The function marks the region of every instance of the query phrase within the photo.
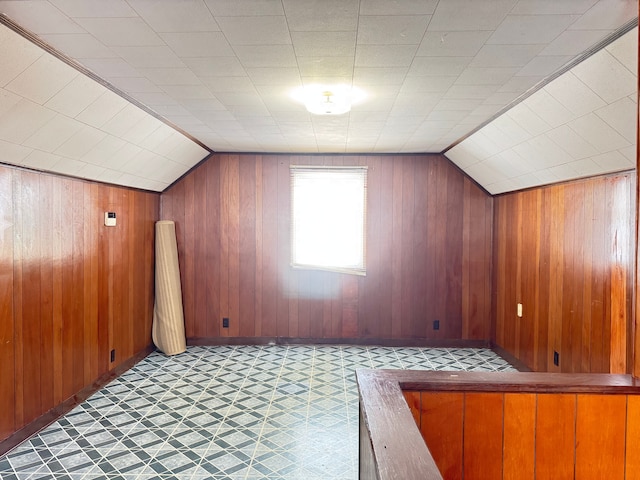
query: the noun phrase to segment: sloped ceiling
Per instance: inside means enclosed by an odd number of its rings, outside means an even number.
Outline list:
[[[83,0],[0,1],[0,8],[11,20],[138,104],[132,104],[8,29],[0,30],[0,162],[160,191],[211,151],[326,153],[398,153],[443,151],[491,193],[632,167],[635,123],[636,48],[635,30],[609,45],[609,41],[638,21],[635,0]],[[365,90],[367,99],[342,116],[313,116],[289,96],[296,87],[314,83],[348,83]],[[529,97],[550,78],[585,57],[589,58]],[[467,138],[473,132],[513,105],[509,111]],[[589,54],[607,44],[605,52]]]

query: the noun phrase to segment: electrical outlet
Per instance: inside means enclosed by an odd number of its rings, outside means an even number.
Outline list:
[[[114,362],[116,357],[115,358],[116,353],[115,349],[112,349],[110,353],[110,362]]]
[[[554,351],[553,358],[553,362],[555,366],[559,366],[559,353],[556,351]]]
[[[225,328],[229,328],[229,318],[226,318],[226,317],[222,319],[222,327]]]
[[[433,323],[433,330],[439,330],[440,326],[440,324],[439,320],[434,320]]]

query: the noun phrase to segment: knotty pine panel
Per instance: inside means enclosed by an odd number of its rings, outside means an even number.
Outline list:
[[[5,439],[93,383],[101,376],[150,346],[154,287],[154,224],[159,214],[160,195],[8,167],[0,166],[0,344],[0,440]],[[115,228],[103,227],[104,211],[116,211],[118,224]],[[116,349],[116,360],[110,363],[111,349]]]
[[[320,155],[314,156],[215,154],[161,195],[162,219],[176,221],[177,227],[187,338],[195,339],[230,337],[250,338],[271,337],[322,339],[459,339],[488,340],[490,329],[490,288],[492,199],[441,155],[372,156]],[[329,272],[294,270],[290,267],[290,191],[289,168],[291,164],[334,165],[363,165],[368,167],[367,276],[361,277]],[[221,328],[222,317],[230,317],[230,328]],[[433,320],[440,320],[440,330],[433,331]]]
[[[635,201],[635,181],[633,173],[625,173],[576,181],[494,197],[494,326],[493,341],[535,371],[624,373],[631,366],[631,311],[633,259],[633,241]],[[557,368],[553,362],[553,351],[560,353],[560,364]],[[523,316],[519,319],[516,314],[517,303],[523,303]]]

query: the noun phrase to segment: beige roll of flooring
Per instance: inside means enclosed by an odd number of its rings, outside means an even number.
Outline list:
[[[168,355],[174,355],[186,351],[186,341],[180,277],[175,226],[174,221],[157,221],[156,229],[155,302],[152,329],[153,342],[159,350]]]

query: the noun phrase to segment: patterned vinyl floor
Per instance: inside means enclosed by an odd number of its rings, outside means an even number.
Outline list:
[[[358,403],[354,372],[358,368],[381,368],[482,371],[515,371],[507,362],[488,349],[407,348],[336,346],[220,346],[216,347],[189,347],[186,353],[173,357],[153,353],[63,417],[0,459],[0,476],[3,480],[50,479],[131,479],[228,479],[355,480],[357,476],[358,446]]]

